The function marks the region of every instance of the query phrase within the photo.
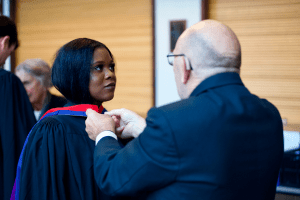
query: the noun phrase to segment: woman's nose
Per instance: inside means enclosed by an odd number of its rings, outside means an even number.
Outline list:
[[[114,72],[107,68],[106,67],[104,71],[105,75],[105,78],[108,79],[113,77],[114,76],[115,76]]]

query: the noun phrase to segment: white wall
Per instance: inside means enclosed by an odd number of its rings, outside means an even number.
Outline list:
[[[155,106],[159,106],[167,104],[176,101],[180,99],[177,92],[172,66],[169,65],[167,59],[166,55],[170,52],[170,21],[177,20],[186,20],[186,26],[187,28],[196,23],[200,21],[201,17],[201,0],[154,0],[155,24],[155,78]]]

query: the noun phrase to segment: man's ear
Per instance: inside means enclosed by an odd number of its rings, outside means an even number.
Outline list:
[[[185,67],[184,72],[184,79],[183,83],[186,84],[190,77],[190,74],[191,70],[187,70]]]
[[[187,69],[187,66],[188,62],[187,64],[186,59],[183,59],[184,62],[181,68],[181,80],[183,84],[186,84],[190,77],[191,69]]]
[[[1,37],[0,40],[0,49],[3,50],[4,48],[8,48],[9,46],[9,41],[10,37],[8,36],[3,36],[5,37]]]

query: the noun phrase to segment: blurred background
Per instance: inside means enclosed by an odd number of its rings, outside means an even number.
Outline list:
[[[150,107],[162,105],[178,99],[172,73],[172,68],[168,65],[166,56],[170,51],[170,21],[186,20],[186,28],[204,18],[215,19],[227,24],[237,34],[242,46],[242,61],[241,76],[246,86],[254,93],[261,97],[269,100],[277,106],[283,118],[291,125],[300,125],[300,29],[300,0],[187,0],[183,1],[175,0],[41,0],[19,0],[10,2],[11,17],[15,19],[19,33],[20,46],[12,59],[12,68],[27,59],[32,58],[42,58],[52,65],[54,55],[60,46],[74,39],[80,37],[87,37],[104,43],[111,49],[116,61],[118,79],[115,98],[105,106],[109,109],[124,107],[135,111],[144,116]],[[160,100],[160,95],[166,95],[165,100]],[[160,87],[168,87],[160,92]],[[156,39],[162,41],[156,44]],[[58,93],[53,88],[52,93]],[[160,74],[160,69],[165,70]],[[158,32],[156,28],[163,30]]]

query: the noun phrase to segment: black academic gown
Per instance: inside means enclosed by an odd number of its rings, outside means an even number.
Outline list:
[[[95,146],[95,142],[89,138],[85,130],[85,117],[59,115],[44,118],[38,123],[34,127],[29,138],[24,152],[20,180],[20,200],[57,200],[85,200],[128,199],[126,198],[115,198],[109,197],[102,193],[98,187],[94,179],[93,160],[93,155]]]
[[[9,200],[10,198],[14,182],[16,175],[16,170],[19,157],[25,140],[27,135],[33,126],[36,122],[36,120],[33,113],[33,109],[29,100],[26,92],[20,80],[13,74],[2,69],[0,69],[0,200]]]

